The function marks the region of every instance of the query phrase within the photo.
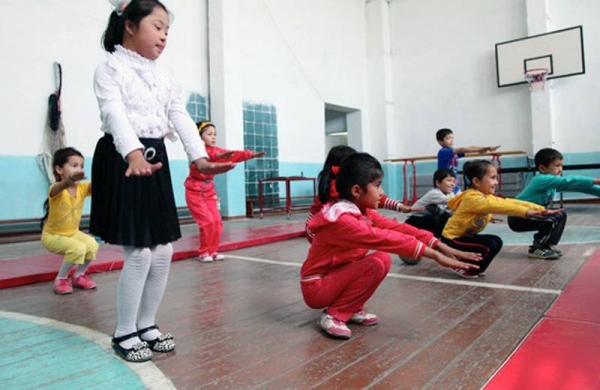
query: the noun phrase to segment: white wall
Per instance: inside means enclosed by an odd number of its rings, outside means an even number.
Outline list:
[[[277,108],[278,119],[280,159],[287,162],[323,162],[325,155],[325,103],[359,109],[366,111],[366,58],[364,0],[308,0],[304,1],[288,0],[242,0],[243,28],[243,84],[245,100],[274,104]]]
[[[443,2],[432,0],[390,0],[390,13],[395,85],[395,116],[399,155],[404,157],[434,155],[439,150],[433,133],[442,126],[455,130],[455,146],[501,144],[503,150],[524,150],[532,153],[532,136],[530,94],[526,85],[498,88],[496,82],[494,49],[496,43],[526,37],[528,20],[525,0],[456,0]],[[600,119],[600,112],[596,107],[594,96],[600,85],[600,77],[597,73],[600,48],[600,28],[597,21],[600,16],[600,3],[586,0],[547,0],[549,12],[549,31],[583,25],[587,74],[553,81],[551,112],[555,147],[565,153],[600,152],[600,138],[596,134]]]
[[[451,1],[417,0],[391,0],[390,11],[396,99],[395,106],[396,131],[400,132],[398,150],[403,157],[435,155],[439,148],[435,138],[436,129],[447,127],[455,130],[456,146],[500,144],[504,150],[528,149],[530,137],[529,93],[527,88],[511,88],[497,89],[496,82],[494,48],[495,43],[526,36],[525,3],[521,0],[455,0]]]
[[[600,88],[600,25],[598,21],[600,17],[600,2],[583,0],[551,0],[549,6],[549,21],[552,31],[579,25],[583,26],[585,65],[586,74],[567,78],[552,80],[553,112],[553,122],[557,148],[563,152],[571,153],[576,152],[600,152],[600,138],[597,133],[600,126],[600,111],[598,107],[597,95]]]
[[[382,0],[239,0],[241,60],[240,64],[242,100],[273,105],[277,108],[280,162],[295,171],[311,169],[321,164],[327,151],[325,140],[325,105],[358,110],[351,115],[350,145],[375,154],[378,158],[433,155],[439,150],[433,134],[439,127],[450,127],[456,131],[456,145],[501,144],[504,150],[522,149],[531,152],[532,134],[530,94],[525,85],[503,88],[496,87],[494,44],[528,35],[526,0],[389,0],[389,4]],[[52,63],[58,60],[64,68],[63,117],[69,143],[91,157],[97,139],[102,135],[91,79],[97,64],[104,60],[101,38],[111,8],[106,0],[42,0],[36,1],[0,0],[0,11],[5,17],[0,25],[2,61],[0,76],[4,142],[0,143],[0,186],[13,190],[0,194],[0,219],[36,217],[48,190],[34,164],[46,119],[48,95],[55,90]],[[551,113],[555,146],[565,153],[600,153],[600,137],[596,136],[600,115],[594,99],[600,83],[599,68],[600,2],[587,0],[547,0],[551,30],[583,25],[587,74],[553,81]],[[161,66],[172,69],[182,87],[185,100],[191,91],[210,98],[206,0],[167,0],[174,17],[167,49],[159,61]],[[169,144],[171,159],[184,168],[186,157],[180,144]],[[389,30],[383,23],[389,14]],[[180,181],[186,172],[176,172]],[[391,57],[391,67],[384,62]],[[32,178],[25,182],[19,176]]]
[[[4,132],[12,134],[6,142],[0,143],[0,155],[37,155],[46,118],[48,95],[55,90],[52,62],[56,61],[62,64],[64,77],[62,99],[63,120],[69,145],[79,148],[86,156],[91,156],[97,140],[101,135],[98,109],[92,86],[93,74],[96,67],[106,57],[101,45],[101,40],[111,8],[106,0],[73,1],[69,0],[53,0],[28,2],[3,0],[0,4],[0,13],[5,16],[0,26],[0,34],[5,38],[0,41],[0,49],[3,57],[0,96],[3,106]],[[167,49],[159,61],[166,67],[173,70],[184,91],[184,100],[191,91],[207,94],[207,79],[205,2],[193,0],[169,0],[168,4],[175,17],[170,33]],[[182,148],[174,148],[175,157],[182,156]]]

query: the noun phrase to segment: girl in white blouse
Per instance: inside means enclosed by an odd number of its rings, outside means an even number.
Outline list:
[[[114,351],[126,361],[139,362],[151,359],[154,352],[171,352],[175,347],[172,334],[160,332],[155,323],[155,317],[166,287],[173,249],[171,243],[181,237],[172,187],[164,138],[176,139],[175,132],[181,139],[188,158],[201,173],[212,174],[225,172],[234,167],[233,163],[210,163],[193,121],[186,110],[172,76],[158,68],[156,62],[166,46],[171,14],[159,0],[109,0],[116,9],[111,13],[102,43],[107,53],[107,61],[99,65],[95,73],[94,86],[99,106],[104,135],[98,142],[93,159],[92,174],[94,181],[91,212],[90,231],[109,243],[124,246],[124,263],[118,284],[117,301],[118,313],[117,326],[112,342]]]

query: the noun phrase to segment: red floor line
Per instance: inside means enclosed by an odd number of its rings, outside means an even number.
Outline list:
[[[597,282],[600,277],[600,249],[591,256],[539,322],[508,359],[484,387],[485,390],[524,389],[542,389],[546,390],[571,389],[600,389],[600,340],[597,336],[600,332],[600,313],[597,309],[600,305],[600,291],[597,287]]]
[[[53,280],[62,261],[62,256],[51,254],[42,254],[44,255],[31,256],[0,261],[0,289],[20,286]],[[219,251],[229,251],[237,249],[266,244],[300,237],[304,237],[304,222],[295,222],[281,225],[224,232],[222,243],[219,247]],[[122,250],[112,247],[99,250],[96,260],[90,266],[90,272],[95,273],[122,269],[123,263]],[[185,237],[174,243],[173,262],[198,256],[198,235],[189,237]]]

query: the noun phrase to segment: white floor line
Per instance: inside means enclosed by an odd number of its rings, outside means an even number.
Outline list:
[[[88,328],[51,319],[42,317],[38,317],[14,312],[9,312],[0,310],[0,316],[10,320],[18,320],[49,327],[73,333],[85,338],[98,345],[103,349],[107,351],[110,355],[114,355],[110,342],[111,336]],[[151,361],[142,363],[129,363],[115,356],[113,357],[127,366],[136,374],[147,389],[168,390],[175,390],[176,388],[170,380]]]
[[[558,289],[547,289],[531,287],[502,284],[490,283],[476,281],[456,280],[422,276],[408,275],[393,273],[388,273],[387,277],[401,279],[421,281],[435,283],[459,285],[474,287],[483,287],[488,288],[508,290],[528,292],[548,294],[559,295],[562,291]],[[300,268],[302,264],[257,258],[253,257],[230,255],[228,253],[227,258],[270,264],[291,266]]]
[[[588,257],[592,255],[597,249],[598,248],[591,248],[587,250],[583,255],[583,256]]]

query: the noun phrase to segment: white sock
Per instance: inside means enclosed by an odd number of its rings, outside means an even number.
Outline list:
[[[56,279],[67,279],[70,272],[74,265],[74,264],[63,261],[60,268],[57,276]]]
[[[139,248],[127,246],[123,247],[124,255],[124,264],[118,281],[117,298],[117,312],[118,310],[117,327],[115,333],[115,338],[138,331],[136,324],[141,301],[151,264],[151,252],[150,248]],[[138,337],[134,337],[119,344],[125,348],[129,348],[136,343],[141,341]]]
[[[91,263],[91,260],[87,260],[82,264],[78,264],[74,276],[75,278],[85,274],[87,270]]]
[[[173,251],[171,243],[164,245],[158,245],[151,248],[151,264],[141,300],[138,324],[138,329],[143,329],[155,324],[155,318],[160,304],[166,288]],[[155,329],[144,333],[144,340],[152,340],[157,338],[161,333],[159,330]]]

